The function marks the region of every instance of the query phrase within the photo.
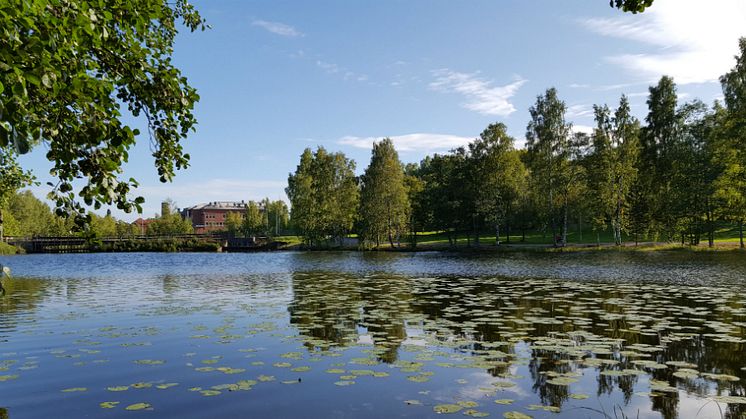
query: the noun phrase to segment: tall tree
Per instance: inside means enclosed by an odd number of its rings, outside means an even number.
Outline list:
[[[726,106],[727,114],[721,126],[721,133],[724,143],[719,153],[724,165],[724,170],[716,184],[716,194],[723,202],[723,212],[728,218],[737,222],[739,226],[740,247],[744,249],[743,224],[746,219],[746,38],[741,38],[739,42],[740,54],[736,57],[736,65],[727,73],[720,78]]]
[[[564,102],[559,99],[555,88],[549,88],[543,96],[538,96],[535,104],[529,109],[531,120],[528,125],[526,134],[529,166],[532,175],[536,180],[536,184],[545,199],[545,212],[551,227],[554,245],[558,245],[557,224],[558,206],[563,208],[563,218],[562,242],[566,243],[567,225],[567,198],[562,203],[562,192],[568,189],[563,187],[573,180],[573,173],[570,161],[571,151],[570,137],[572,125],[565,120],[566,106]],[[556,204],[560,199],[560,205]]]
[[[131,198],[131,191],[138,185],[134,179],[121,179],[122,167],[139,133],[125,122],[126,114],[145,117],[156,167],[161,181],[171,181],[176,169],[187,168],[189,157],[183,150],[181,142],[196,125],[192,110],[199,96],[172,62],[174,42],[180,24],[193,31],[206,26],[198,13],[186,0],[160,0],[91,2],[83,0],[5,1],[0,7],[0,63],[0,148],[13,147],[22,155],[43,141],[47,158],[53,163],[52,173],[58,183],[50,185],[58,214],[81,215],[86,211],[79,200],[98,209],[102,205],[113,205],[124,211],[141,210],[142,197]],[[83,180],[77,194],[75,190],[78,178]]]
[[[269,227],[269,222],[266,209],[261,204],[254,201],[249,201],[246,208],[245,216],[243,222],[243,229],[246,234],[252,236],[263,236],[267,235]]]
[[[359,200],[358,181],[354,174],[355,162],[348,159],[341,153],[329,153],[320,146],[314,154],[307,148],[302,155],[300,163],[295,173],[289,175],[286,192],[291,202],[291,220],[308,244],[317,245],[331,241],[341,241],[351,230],[355,222]]]
[[[621,97],[619,106],[613,115],[607,106],[594,106],[595,117],[597,125],[593,136],[592,173],[590,177],[596,197],[595,207],[598,215],[604,220],[610,220],[612,228],[615,244],[622,245],[622,232],[627,230],[629,223],[629,212],[632,190],[637,174],[637,163],[639,152],[639,123],[630,113],[629,103],[625,95]]]
[[[400,245],[400,239],[406,232],[408,225],[408,216],[410,209],[407,191],[404,181],[404,170],[392,141],[385,137],[382,141],[373,143],[370,163],[361,178],[360,207],[361,229],[360,233],[363,242],[373,242],[377,248],[383,239],[387,239],[390,245],[394,248],[395,242]]]
[[[657,85],[649,87],[648,110],[646,118],[646,124],[641,134],[641,146],[640,173],[644,173],[644,178],[640,186],[648,202],[649,218],[652,224],[649,229],[656,236],[662,232],[669,241],[674,237],[676,230],[676,222],[674,210],[676,203],[672,193],[673,165],[676,157],[675,153],[681,126],[677,106],[676,85],[671,77],[663,76]]]
[[[491,124],[481,133],[479,138],[469,145],[469,157],[471,169],[474,174],[472,178],[475,184],[472,189],[476,197],[476,214],[480,219],[489,222],[494,228],[496,239],[496,244],[500,244],[500,226],[506,224],[512,215],[521,191],[525,186],[527,171],[514,147],[514,139],[507,134],[507,128],[503,123]],[[506,228],[509,242],[509,224]]]
[[[425,181],[422,175],[419,164],[413,163],[408,163],[404,169],[404,182],[406,189],[409,205],[408,221],[410,236],[410,243],[412,247],[416,247],[417,243],[417,233],[424,230],[426,227],[431,225],[431,212],[426,204],[425,187]]]

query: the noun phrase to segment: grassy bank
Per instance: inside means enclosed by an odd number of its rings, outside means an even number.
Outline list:
[[[94,245],[93,251],[104,252],[217,252],[220,248],[220,244],[196,239],[161,239],[159,240],[128,240]]]
[[[10,245],[6,243],[0,242],[0,255],[12,255],[16,254],[23,253],[22,249],[19,248],[15,246]]]

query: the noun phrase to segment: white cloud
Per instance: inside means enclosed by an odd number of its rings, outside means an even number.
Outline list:
[[[301,37],[305,35],[293,27],[284,23],[261,20],[253,20],[252,25],[262,28],[274,34],[286,37]]]
[[[403,152],[423,152],[427,153],[440,152],[444,152],[470,143],[475,138],[444,134],[420,133],[407,134],[409,135],[389,136],[398,151]],[[346,136],[337,141],[338,144],[345,145],[357,148],[371,149],[374,142],[382,140],[385,137],[366,137]]]
[[[467,100],[461,105],[465,108],[486,115],[508,116],[517,110],[509,100],[526,81],[518,76],[513,83],[502,86],[493,86],[493,82],[479,77],[479,73],[470,74],[453,71],[449,69],[440,69],[432,72],[436,79],[428,85],[435,91],[460,93]]]
[[[580,20],[585,27],[601,35],[629,40],[648,45],[646,49],[606,57],[609,61],[625,68],[647,81],[653,81],[664,75],[671,75],[679,84],[714,82],[734,65],[733,57],[738,53],[738,39],[746,34],[746,3],[742,0],[722,0],[704,3],[700,0],[656,0],[655,4],[644,13],[635,15],[627,14],[614,18],[593,18]]]
[[[579,124],[573,124],[572,129],[574,133],[584,133],[590,135],[594,133],[595,127]]]

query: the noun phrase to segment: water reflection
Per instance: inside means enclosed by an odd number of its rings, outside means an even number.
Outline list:
[[[563,408],[572,398],[572,384],[585,375],[595,376],[596,396],[608,396],[618,408],[629,407],[635,397],[649,397],[651,409],[665,418],[677,418],[680,393],[705,397],[712,395],[743,396],[745,311],[740,293],[721,288],[623,284],[566,282],[538,279],[438,277],[413,278],[392,274],[359,276],[329,272],[297,272],[292,275],[293,300],[289,307],[290,321],[303,334],[308,349],[355,345],[367,339],[379,360],[388,363],[397,362],[401,344],[410,339],[426,336],[428,345],[447,348],[469,356],[473,366],[481,366],[494,377],[511,378],[510,369],[525,362],[531,378],[531,387],[543,405]],[[724,416],[736,418],[746,413],[742,404],[730,404]],[[531,342],[524,353],[518,350],[520,342]],[[558,384],[557,376],[570,384]]]
[[[17,417],[38,417],[50,412],[41,407],[70,404],[68,413],[84,411],[94,416],[99,402],[114,397],[105,389],[132,373],[133,361],[165,361],[145,368],[149,375],[132,377],[128,382],[184,382],[182,392],[158,400],[175,403],[159,412],[187,416],[191,413],[174,407],[192,395],[185,389],[227,385],[218,367],[242,380],[262,380],[253,394],[224,405],[205,399],[189,400],[190,406],[210,407],[217,416],[260,411],[259,399],[274,407],[302,400],[346,400],[329,412],[318,404],[307,410],[317,416],[366,417],[431,415],[436,404],[462,402],[498,417],[508,411],[549,410],[569,418],[622,409],[628,417],[692,417],[703,407],[702,416],[719,416],[716,397],[726,419],[746,416],[746,306],[740,289],[719,285],[702,286],[702,277],[692,281],[639,282],[650,271],[703,271],[725,282],[739,279],[746,267],[730,259],[721,266],[706,258],[700,261],[642,256],[650,265],[625,255],[592,260],[583,266],[578,259],[564,259],[556,266],[556,257],[515,255],[505,258],[392,255],[308,254],[202,256],[164,255],[161,267],[155,255],[99,255],[94,267],[83,264],[89,256],[52,259],[15,259],[14,270],[22,276],[6,283],[10,293],[0,300],[0,335],[5,353],[0,356],[0,388]],[[57,389],[85,385],[59,381],[86,376],[79,367],[91,368],[95,361],[112,368],[93,376],[88,410]],[[22,273],[40,271],[58,272],[58,279],[35,279]],[[303,377],[294,394],[276,386]],[[22,394],[50,394],[47,403],[36,403]],[[374,374],[387,383],[366,385],[363,377]],[[334,384],[358,380],[341,394]],[[128,277],[119,264],[138,266]],[[422,406],[402,404],[402,400],[421,399]],[[492,402],[516,399],[506,406]],[[53,392],[43,387],[56,382]],[[145,264],[139,257],[156,258]]]

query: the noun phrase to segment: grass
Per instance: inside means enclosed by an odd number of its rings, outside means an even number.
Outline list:
[[[0,242],[0,255],[13,255],[15,254],[22,253],[22,249],[19,248],[15,246],[10,245],[6,243]]]

